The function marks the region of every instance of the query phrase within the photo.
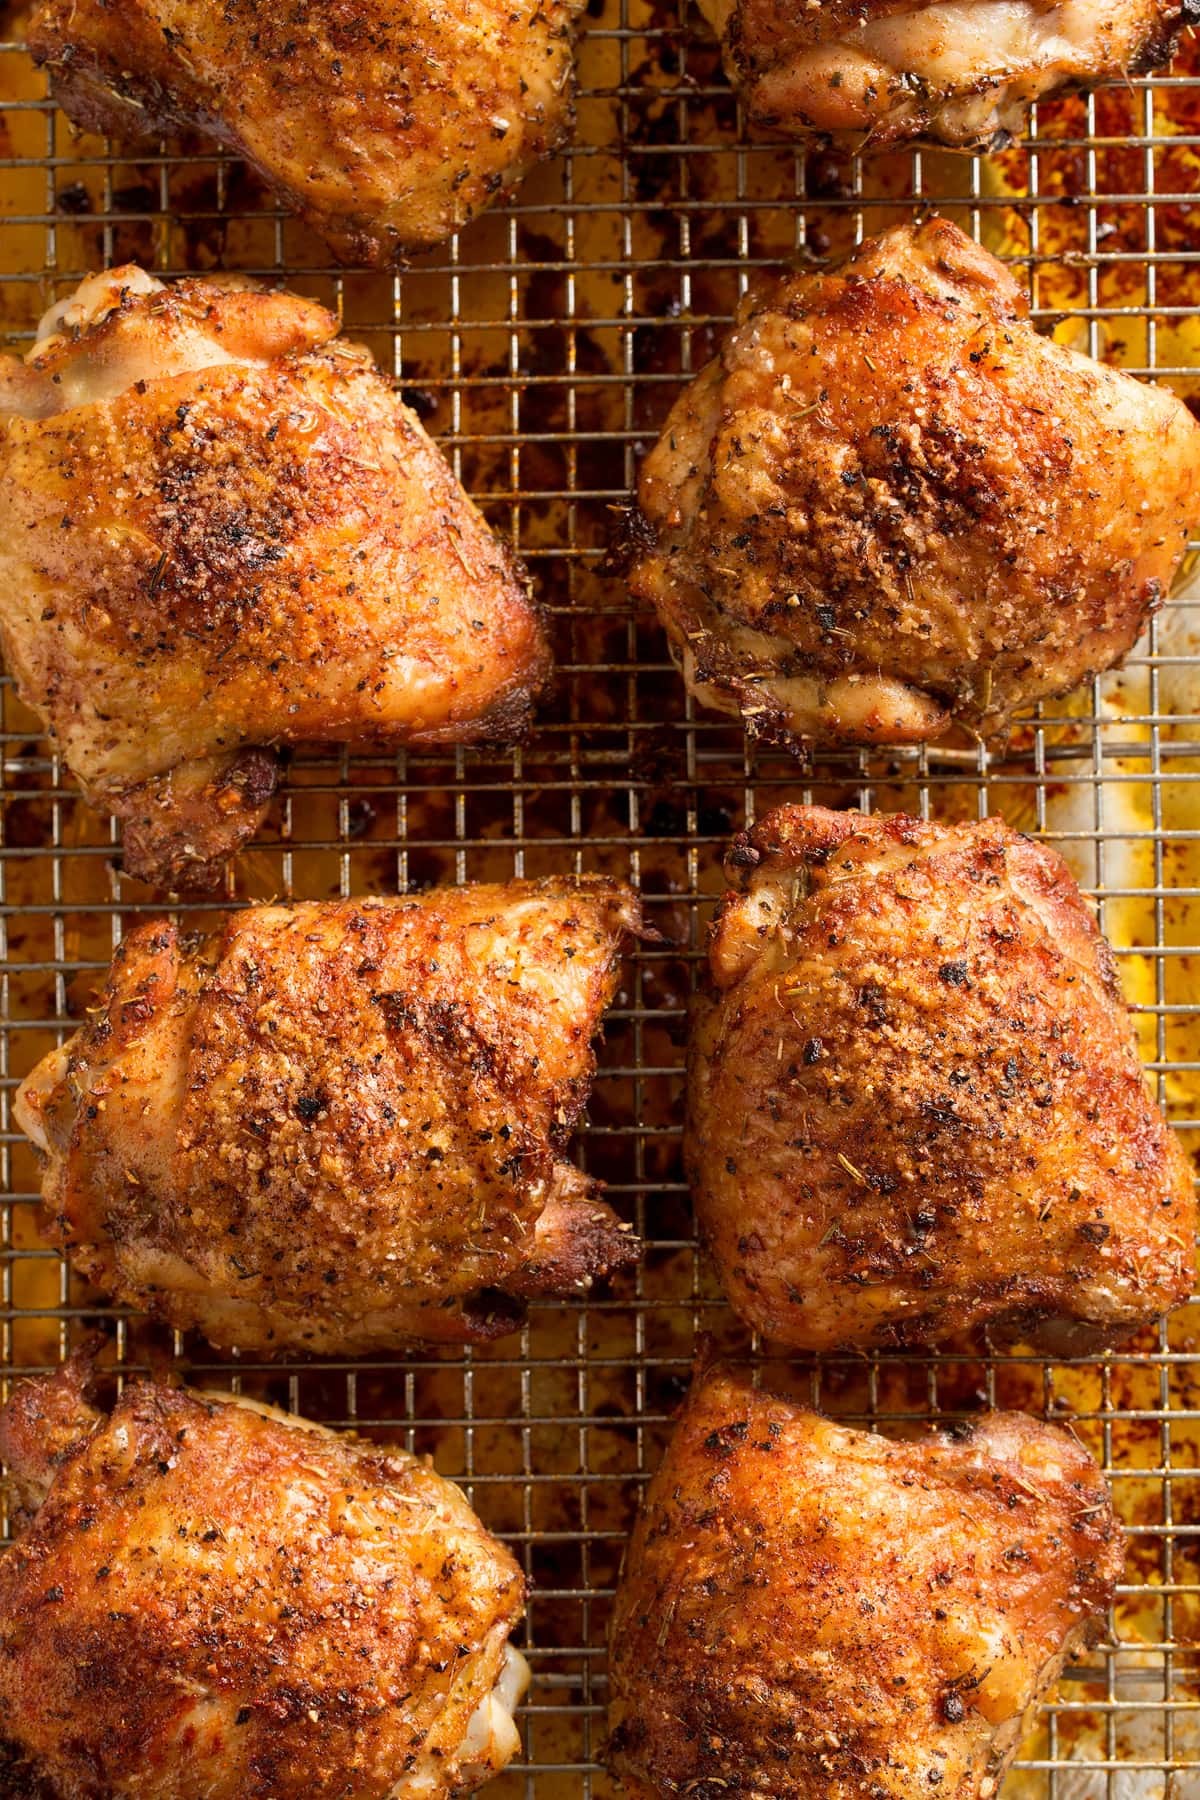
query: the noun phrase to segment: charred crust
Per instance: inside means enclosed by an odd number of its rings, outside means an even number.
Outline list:
[[[734,871],[749,871],[758,867],[767,853],[765,849],[754,841],[753,831],[744,830],[735,837],[727,853],[726,860],[727,866]]]
[[[221,886],[229,859],[258,828],[277,786],[279,766],[275,752],[255,747],[241,751],[212,776],[196,785],[186,769],[170,772],[114,798],[111,802],[123,821],[122,865],[126,875],[167,891],[210,892]]]
[[[935,217],[874,239],[830,272],[799,271],[743,306],[722,351],[680,398],[640,471],[639,500],[659,531],[633,543],[631,589],[656,605],[688,684],[701,702],[741,718],[748,735],[801,755],[812,742],[877,744],[931,742],[951,728],[997,740],[1029,703],[1066,692],[1126,655],[1178,563],[1194,480],[1194,432],[1188,416],[1118,374],[1084,369],[1033,331],[1024,297],[1005,268],[949,221]],[[1116,513],[1121,542],[1107,558],[1096,550],[1106,482],[1125,483],[1129,499]],[[888,360],[863,392],[861,363],[876,336],[889,343]],[[1113,431],[1109,414],[1117,386],[1141,422]],[[1047,481],[1030,484],[1023,473],[1036,462]]]
[[[527,1318],[527,1308],[522,1298],[498,1289],[485,1288],[466,1298],[462,1305],[463,1341],[469,1343],[488,1343],[522,1328]]]
[[[37,1772],[35,1765],[20,1747],[8,1740],[0,1739],[0,1800],[61,1800],[61,1794]]]
[[[656,550],[659,542],[659,533],[638,504],[634,501],[622,508],[610,534],[608,547],[600,565],[600,573],[618,578],[628,577],[634,566],[644,557]]]
[[[435,744],[519,739],[553,671],[543,612],[516,557],[494,537],[431,441],[365,352],[348,343],[326,347],[337,326],[327,311],[295,296],[243,291],[195,279],[144,292],[118,278],[84,293],[85,314],[51,336],[24,372],[44,401],[61,363],[106,355],[106,339],[160,356],[180,336],[216,347],[217,361],[161,379],[129,380],[108,395],[38,414],[0,478],[30,530],[24,563],[60,597],[42,613],[22,690],[61,739],[91,802],[110,805],[126,821],[124,869],[164,890],[211,891],[222,883],[224,862],[257,827],[276,780],[271,745],[304,741]],[[117,491],[119,532],[100,531],[89,486]],[[39,500],[45,479],[70,485],[71,509],[50,518]],[[74,647],[60,670],[60,637],[68,614],[89,654]],[[172,730],[179,765],[163,770],[158,715]],[[404,676],[409,661],[426,672],[410,687]],[[103,610],[86,598],[103,590]]]
[[[524,1298],[561,1297],[587,1290],[594,1281],[607,1278],[637,1264],[643,1251],[642,1241],[601,1197],[601,1187],[571,1167],[563,1170],[558,1181],[563,1193],[553,1193],[539,1221],[532,1250],[524,1264],[505,1280],[506,1291]]]
[[[1093,915],[1058,854],[991,819],[960,826],[787,805],[764,816],[740,842],[710,947],[709,979],[693,1012],[684,1157],[701,1231],[735,1311],[766,1336],[793,1349],[918,1349],[968,1330],[1071,1357],[1116,1345],[1192,1291],[1195,1206],[1189,1167],[1171,1128],[1146,1091],[1127,1009]]]
[[[1178,0],[1174,16],[1163,19],[1156,29],[1151,31],[1131,62],[1128,73],[1131,78],[1143,77],[1153,73],[1170,62],[1178,49],[1181,36],[1185,30],[1200,23],[1200,0]]]
[[[1020,1415],[986,1415],[968,1441],[891,1442],[834,1424],[718,1365],[694,1385],[661,1467],[648,1488],[621,1573],[611,1629],[609,1765],[637,1793],[720,1793],[739,1780],[748,1792],[865,1793],[897,1768],[939,1767],[948,1754],[974,1770],[976,1754],[999,1779],[1018,1745],[1020,1719],[1063,1658],[1096,1627],[1119,1579],[1123,1545],[1103,1476],[1086,1452],[1066,1434]],[[997,1611],[1010,1624],[1017,1666],[986,1695]],[[905,1555],[895,1562],[892,1532],[905,1531]]]
[[[527,684],[515,687],[497,699],[480,715],[416,733],[402,733],[402,741],[415,747],[461,744],[505,745],[520,743],[527,737],[532,726],[536,705],[545,699],[554,683],[555,671],[548,647],[543,640],[537,655],[536,667]]]
[[[225,34],[201,55],[187,56],[181,35],[167,30],[160,41],[147,27],[122,34],[103,22],[108,0],[87,8],[52,1],[35,9],[27,40],[35,64],[48,69],[53,97],[76,125],[130,142],[194,129],[250,161],[280,200],[322,235],[339,262],[394,266],[464,227],[481,212],[509,197],[534,166],[557,151],[573,135],[575,83],[573,51],[580,5],[562,0],[534,16],[529,44],[504,40],[494,84],[464,77],[473,105],[461,100],[452,75],[427,83],[386,82],[372,70],[381,57],[390,67],[403,46],[380,32],[375,40],[358,13],[343,18],[334,8],[224,7]],[[360,206],[354,165],[334,165],[333,191],[321,199],[306,184],[307,163],[239,128],[239,111],[226,103],[220,73],[243,57],[254,57],[281,83],[286,64],[295,63],[301,80],[324,62],[356,87],[369,140],[385,138],[400,169],[415,159],[419,180],[392,183],[373,206]],[[546,93],[534,96],[523,74],[506,81],[505,61],[523,55],[527,73],[545,80]],[[495,130],[488,116],[493,110],[510,112],[518,129]],[[429,156],[431,142],[446,132],[443,165]],[[461,34],[443,48],[449,57],[464,44]],[[99,25],[85,15],[100,12]]]
[[[353,1354],[413,1342],[462,1342],[512,1329],[526,1295],[569,1294],[636,1257],[639,1243],[558,1150],[584,1105],[594,1069],[593,1034],[616,986],[622,942],[641,924],[636,894],[600,876],[446,890],[408,899],[309,903],[235,911],[204,937],[181,939],[165,921],[131,931],[114,962],[101,1007],[71,1042],[64,1070],[55,1056],[37,1078],[37,1112],[51,1155],[43,1189],[57,1234],[81,1271],[107,1291],[178,1326],[197,1325],[223,1346]],[[155,1056],[179,1062],[179,1098],[163,1105],[147,1144],[124,1096],[153,1089]],[[173,1273],[182,1266],[203,1276],[203,1300]],[[550,992],[520,976],[522,963],[550,978]]]
[[[507,1551],[485,1531],[461,1497],[420,1460],[245,1409],[227,1397],[202,1396],[141,1381],[130,1383],[75,1459],[60,1466],[24,1539],[0,1559],[0,1697],[8,1738],[17,1745],[3,1780],[29,1751],[55,1792],[106,1795],[129,1781],[150,1787],[197,1733],[187,1731],[189,1709],[200,1696],[207,1712],[197,1747],[203,1777],[228,1750],[224,1732],[242,1732],[239,1794],[342,1793],[348,1770],[409,1768],[430,1745],[453,1787],[460,1772],[456,1750],[475,1698],[488,1693],[526,1594],[521,1572]],[[149,1559],[138,1539],[140,1509],[164,1528]],[[357,1522],[361,1508],[372,1527],[367,1554]],[[7,1411],[27,1403],[19,1387]],[[27,1800],[30,1787],[9,1786]]]

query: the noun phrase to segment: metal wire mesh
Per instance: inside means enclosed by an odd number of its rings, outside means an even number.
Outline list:
[[[812,767],[747,749],[740,732],[688,704],[659,634],[601,565],[614,514],[681,378],[702,364],[756,268],[792,254],[827,255],[932,199],[1027,273],[1036,313],[1070,342],[1200,394],[1193,265],[1200,257],[1200,56],[1186,48],[1173,74],[1042,107],[1028,140],[997,160],[916,153],[865,162],[746,142],[713,46],[682,0],[594,0],[582,46],[577,145],[526,183],[516,203],[398,274],[332,270],[319,242],[275,207],[239,164],[171,143],[148,155],[71,133],[11,32],[0,44],[0,285],[6,335],[20,342],[46,305],[98,265],[134,259],[163,274],[222,266],[277,279],[324,300],[399,379],[498,530],[512,537],[536,576],[553,618],[561,678],[527,745],[510,753],[298,754],[263,839],[241,862],[229,895],[317,897],[567,869],[604,869],[635,881],[666,943],[642,948],[609,1020],[580,1157],[648,1241],[643,1267],[582,1305],[537,1306],[520,1336],[463,1356],[275,1366],[224,1358],[99,1304],[38,1241],[34,1159],[8,1118],[13,1086],[78,1017],[123,930],[155,900],[115,872],[110,825],[90,814],[9,686],[4,687],[0,1088],[4,1190],[0,1332],[6,1369],[44,1369],[98,1323],[112,1331],[123,1368],[141,1369],[167,1351],[193,1381],[241,1389],[432,1453],[523,1558],[533,1591],[526,1630],[536,1677],[524,1721],[528,1760],[492,1790],[533,1800],[609,1793],[595,1760],[603,1738],[604,1630],[622,1541],[701,1331],[741,1343],[697,1252],[678,1159],[684,1016],[729,833],[783,796],[954,818],[998,811],[1064,848],[1119,950],[1149,1065],[1188,1148],[1199,1148],[1200,1004],[1192,977],[1200,929],[1200,622],[1185,595],[1162,616],[1123,672],[1031,721],[1005,750],[823,756]],[[988,1402],[1071,1419],[1109,1471],[1133,1546],[1108,1645],[1069,1675],[1005,1791],[1050,1800],[1184,1800],[1200,1793],[1200,1306],[1191,1306],[1120,1354],[1057,1366],[1023,1355],[830,1358],[805,1373],[814,1400],[846,1417],[903,1429]]]

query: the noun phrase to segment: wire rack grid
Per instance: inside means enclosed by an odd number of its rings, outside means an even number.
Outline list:
[[[748,749],[740,732],[688,703],[658,633],[604,567],[603,552],[644,450],[682,380],[705,361],[755,271],[792,255],[825,257],[933,201],[1026,273],[1037,317],[1066,340],[1189,394],[1200,392],[1193,267],[1200,255],[1200,58],[1188,44],[1170,74],[1043,106],[1027,139],[997,159],[914,153],[861,161],[746,141],[714,47],[686,0],[591,0],[581,47],[577,142],[501,210],[402,272],[335,271],[318,241],[278,210],[243,167],[196,145],[137,152],[69,130],[21,49],[18,17],[0,19],[0,282],[5,335],[19,347],[44,308],[92,268],[134,259],[162,274],[226,267],[287,283],[328,303],[403,386],[496,528],[514,541],[539,583],[557,640],[559,683],[526,745],[511,751],[297,754],[262,839],[241,862],[226,899],[392,892],[432,882],[599,868],[633,880],[665,941],[641,947],[608,1021],[580,1157],[647,1240],[640,1270],[578,1305],[536,1306],[519,1336],[465,1355],[283,1365],[222,1357],[103,1305],[40,1243],[35,1165],[9,1114],[15,1083],[79,1018],[124,929],[161,905],[119,874],[114,831],[84,807],[33,718],[4,685],[2,903],[0,1349],[11,1373],[51,1367],[97,1325],[111,1333],[122,1370],[173,1363],[194,1382],[222,1384],[431,1453],[523,1559],[532,1589],[526,1635],[536,1677],[524,1718],[527,1758],[491,1791],[532,1800],[601,1796],[606,1619],[623,1540],[702,1332],[744,1349],[697,1251],[678,1157],[685,1016],[730,833],[784,796],[951,818],[998,812],[1059,844],[1098,905],[1124,967],[1149,1068],[1188,1148],[1200,1148],[1200,1002],[1191,976],[1200,936],[1200,601],[1177,597],[1120,674],[1038,715],[1005,748],[823,756],[810,765]],[[951,1347],[932,1356],[832,1358],[797,1372],[805,1393],[842,1416],[901,1431],[992,1403],[1068,1419],[1104,1460],[1132,1542],[1108,1644],[1070,1673],[1007,1784],[1013,1800],[1187,1800],[1200,1794],[1200,1309],[1191,1306],[1117,1354],[1064,1365]]]

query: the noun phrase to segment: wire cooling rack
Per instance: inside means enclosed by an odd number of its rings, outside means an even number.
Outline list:
[[[755,269],[794,254],[825,256],[932,201],[1016,264],[1047,330],[1136,371],[1199,394],[1200,56],[1187,46],[1169,75],[1042,107],[1028,139],[998,159],[915,153],[865,163],[741,141],[737,107],[700,21],[668,3],[594,0],[585,25],[576,147],[528,180],[516,203],[395,275],[332,270],[320,242],[277,210],[242,165],[172,143],[145,155],[71,132],[19,45],[19,20],[0,15],[0,284],[5,335],[20,344],[44,307],[95,266],[133,259],[163,274],[225,267],[279,280],[325,301],[398,379],[495,525],[520,548],[551,611],[560,682],[528,742],[516,751],[297,755],[263,838],[240,863],[230,898],[391,892],[424,883],[596,868],[633,880],[666,943],[640,949],[609,1019],[580,1157],[648,1242],[642,1268],[583,1304],[538,1305],[521,1335],[464,1356],[272,1365],[225,1358],[100,1304],[38,1240],[34,1160],[10,1121],[14,1084],[78,1019],[122,932],[157,904],[117,872],[111,826],[88,811],[7,683],[3,695],[3,1225],[0,1330],[6,1369],[45,1369],[100,1325],[128,1370],[174,1361],[194,1382],[229,1386],[432,1453],[522,1558],[533,1589],[526,1631],[536,1677],[524,1719],[528,1760],[489,1791],[534,1800],[601,1796],[606,1621],[622,1544],[701,1332],[743,1346],[696,1248],[678,1157],[685,1014],[730,833],[782,797],[959,818],[998,811],[1063,848],[1114,938],[1160,1097],[1194,1150],[1200,1073],[1200,601],[1174,600],[1122,673],[1042,713],[1006,747],[823,757],[811,766],[748,750],[738,729],[690,707],[655,626],[635,610],[601,556],[637,466],[680,383],[706,359]],[[1196,1800],[1200,1785],[1200,1306],[1189,1307],[1118,1355],[1065,1365],[951,1349],[924,1357],[833,1358],[798,1371],[803,1391],[835,1413],[897,1431],[994,1403],[1071,1421],[1105,1463],[1132,1545],[1107,1644],[1069,1673],[1005,1789],[1027,1800]]]

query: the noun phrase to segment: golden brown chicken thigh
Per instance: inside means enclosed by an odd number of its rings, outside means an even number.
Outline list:
[[[1195,0],[820,0],[700,0],[701,9],[722,41],[728,74],[741,93],[752,123],[776,135],[849,138],[855,149],[921,138],[956,146],[998,149],[1022,129],[1028,105],[1059,88],[1132,78],[1168,63],[1183,27],[1200,17]]]
[[[41,713],[89,798],[125,819],[125,867],[151,881],[201,886],[219,877],[223,858],[259,823],[275,781],[273,746],[307,740],[427,744],[515,734],[549,668],[545,639],[519,570],[491,534],[418,422],[362,350],[339,341],[334,317],[308,300],[188,279],[167,288],[134,267],[88,280],[73,300],[51,311],[29,360],[0,359],[0,625],[23,698]]]
[[[19,1387],[0,1416],[0,1445],[24,1509],[24,1528],[0,1558],[0,1732],[60,1800],[448,1800],[503,1768],[520,1746],[511,1714],[529,1673],[507,1638],[523,1612],[524,1581],[510,1554],[485,1531],[460,1492],[417,1457],[354,1440],[245,1402],[140,1382],[127,1385],[107,1417],[85,1399],[86,1370],[77,1364]]]
[[[734,1793],[772,1800],[991,1800],[1039,1702],[1069,1657],[1095,1637],[1121,1571],[1124,1546],[1103,1478],[1088,1453],[1069,1435],[1022,1415],[994,1414],[954,1432],[903,1444],[844,1428],[717,1368],[696,1383],[637,1519],[618,1588],[610,1637],[610,1759],[629,1799]]]
[[[129,141],[194,128],[252,164],[282,200],[324,237],[342,260],[380,263],[447,237],[483,209],[507,197],[533,165],[556,150],[571,132],[574,76],[573,33],[583,0],[314,0],[43,0],[35,8],[27,39],[35,62],[47,66],[54,97],[76,125]]]
[[[1003,266],[946,220],[889,230],[831,273],[793,273],[750,293],[720,354],[680,398],[640,474],[630,585],[657,608],[690,688],[709,705],[743,717],[750,732],[793,745],[802,740],[902,743],[938,738],[954,721],[983,736],[1003,732],[1015,710],[1069,689],[1123,657],[1168,589],[1200,510],[1200,429],[1178,399],[1038,336],[1016,284]]]
[[[1081,1351],[1125,1337],[1189,1295],[1195,1271],[1196,1210],[1190,1164],[1147,1090],[1111,955],[1065,865],[1053,852],[1014,833],[999,819],[955,826],[789,805],[770,814],[736,844],[728,866],[732,881],[710,947],[712,986],[694,1018],[685,1155],[701,1228],[734,1308],[760,1331],[800,1349],[923,1344],[989,1324],[1056,1350]]]
[[[74,1038],[35,1068],[17,1096],[17,1119],[48,1157],[44,1186],[48,1225],[80,1270],[105,1291],[225,1346],[359,1354],[422,1340],[475,1341],[515,1327],[527,1296],[569,1294],[636,1258],[638,1243],[560,1150],[585,1102],[595,1062],[590,1043],[616,987],[621,944],[640,919],[632,891],[597,877],[436,890],[412,899],[310,903],[235,912],[210,934],[186,938],[165,920],[136,928],[118,951],[101,1004]]]

